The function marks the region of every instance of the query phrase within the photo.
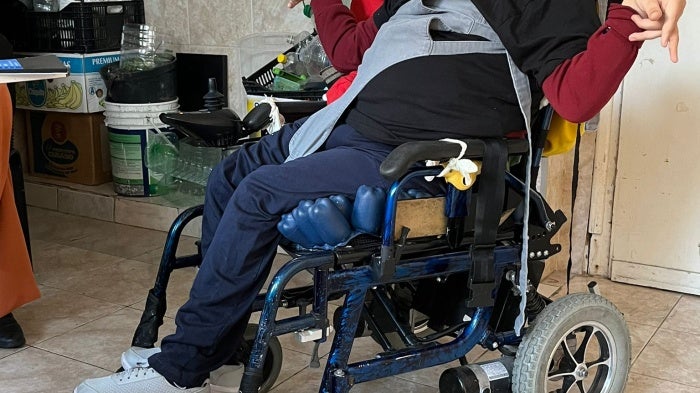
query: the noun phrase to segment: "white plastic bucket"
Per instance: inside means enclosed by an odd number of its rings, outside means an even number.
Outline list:
[[[145,160],[149,137],[159,132],[169,131],[170,127],[162,123],[159,119],[160,113],[176,111],[179,107],[177,100],[167,102],[150,104],[119,104],[106,102],[105,120],[108,130],[114,189],[117,194],[129,196],[150,196],[161,195],[166,191],[168,180],[165,174],[155,172],[147,168]]]

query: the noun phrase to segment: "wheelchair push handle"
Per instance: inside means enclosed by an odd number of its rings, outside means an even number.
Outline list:
[[[382,176],[388,180],[393,181],[397,180],[407,172],[415,163],[427,160],[445,160],[450,158],[459,156],[461,149],[460,145],[452,142],[444,141],[417,141],[404,143],[393,150],[384,160],[380,166],[380,172]],[[478,158],[483,157],[484,151],[484,140],[478,139],[467,139],[462,141],[468,146],[463,158]],[[508,154],[518,154],[527,153],[529,146],[528,141],[523,139],[507,140]]]

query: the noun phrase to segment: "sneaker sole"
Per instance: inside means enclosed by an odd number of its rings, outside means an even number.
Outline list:
[[[234,387],[221,386],[217,385],[209,384],[210,392],[213,393],[239,393],[239,388],[238,386]]]

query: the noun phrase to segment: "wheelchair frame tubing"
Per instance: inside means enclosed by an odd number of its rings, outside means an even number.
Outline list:
[[[321,252],[308,256],[304,256],[294,259],[283,266],[274,277],[266,294],[257,335],[241,384],[241,393],[256,393],[263,379],[262,369],[270,337],[310,328],[324,328],[328,322],[323,316],[327,306],[327,296],[336,293],[345,293],[346,297],[341,326],[335,336],[319,392],[332,393],[347,393],[353,384],[364,382],[452,361],[464,355],[476,345],[490,337],[488,326],[492,308],[479,308],[470,323],[456,340],[443,345],[427,344],[395,352],[382,358],[348,364],[348,359],[366,293],[370,288],[388,283],[377,279],[371,266],[362,266],[341,270],[325,271],[334,265],[334,256],[332,252]],[[312,313],[277,321],[276,316],[284,287],[295,274],[308,269],[316,269],[316,280],[319,276],[328,284],[316,291],[314,309]],[[468,252],[456,252],[446,255],[425,257],[403,263],[397,266],[390,283],[416,279],[436,277],[470,270],[471,260]],[[519,262],[519,247],[505,246],[496,248],[495,260],[497,274],[501,273],[506,265]]]

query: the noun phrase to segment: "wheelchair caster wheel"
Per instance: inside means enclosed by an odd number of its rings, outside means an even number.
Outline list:
[[[265,357],[265,361],[263,365],[263,382],[259,391],[261,393],[267,392],[272,389],[276,380],[279,376],[283,360],[283,354],[281,345],[277,337],[271,337]],[[244,340],[235,357],[243,364],[247,364],[249,358],[256,338],[258,328],[258,324],[249,323],[244,334]]]
[[[575,293],[549,304],[529,327],[517,351],[513,372],[513,393],[545,392],[550,393],[623,393],[626,384],[631,362],[631,345],[629,331],[622,315],[611,302],[599,295],[590,293]]]

